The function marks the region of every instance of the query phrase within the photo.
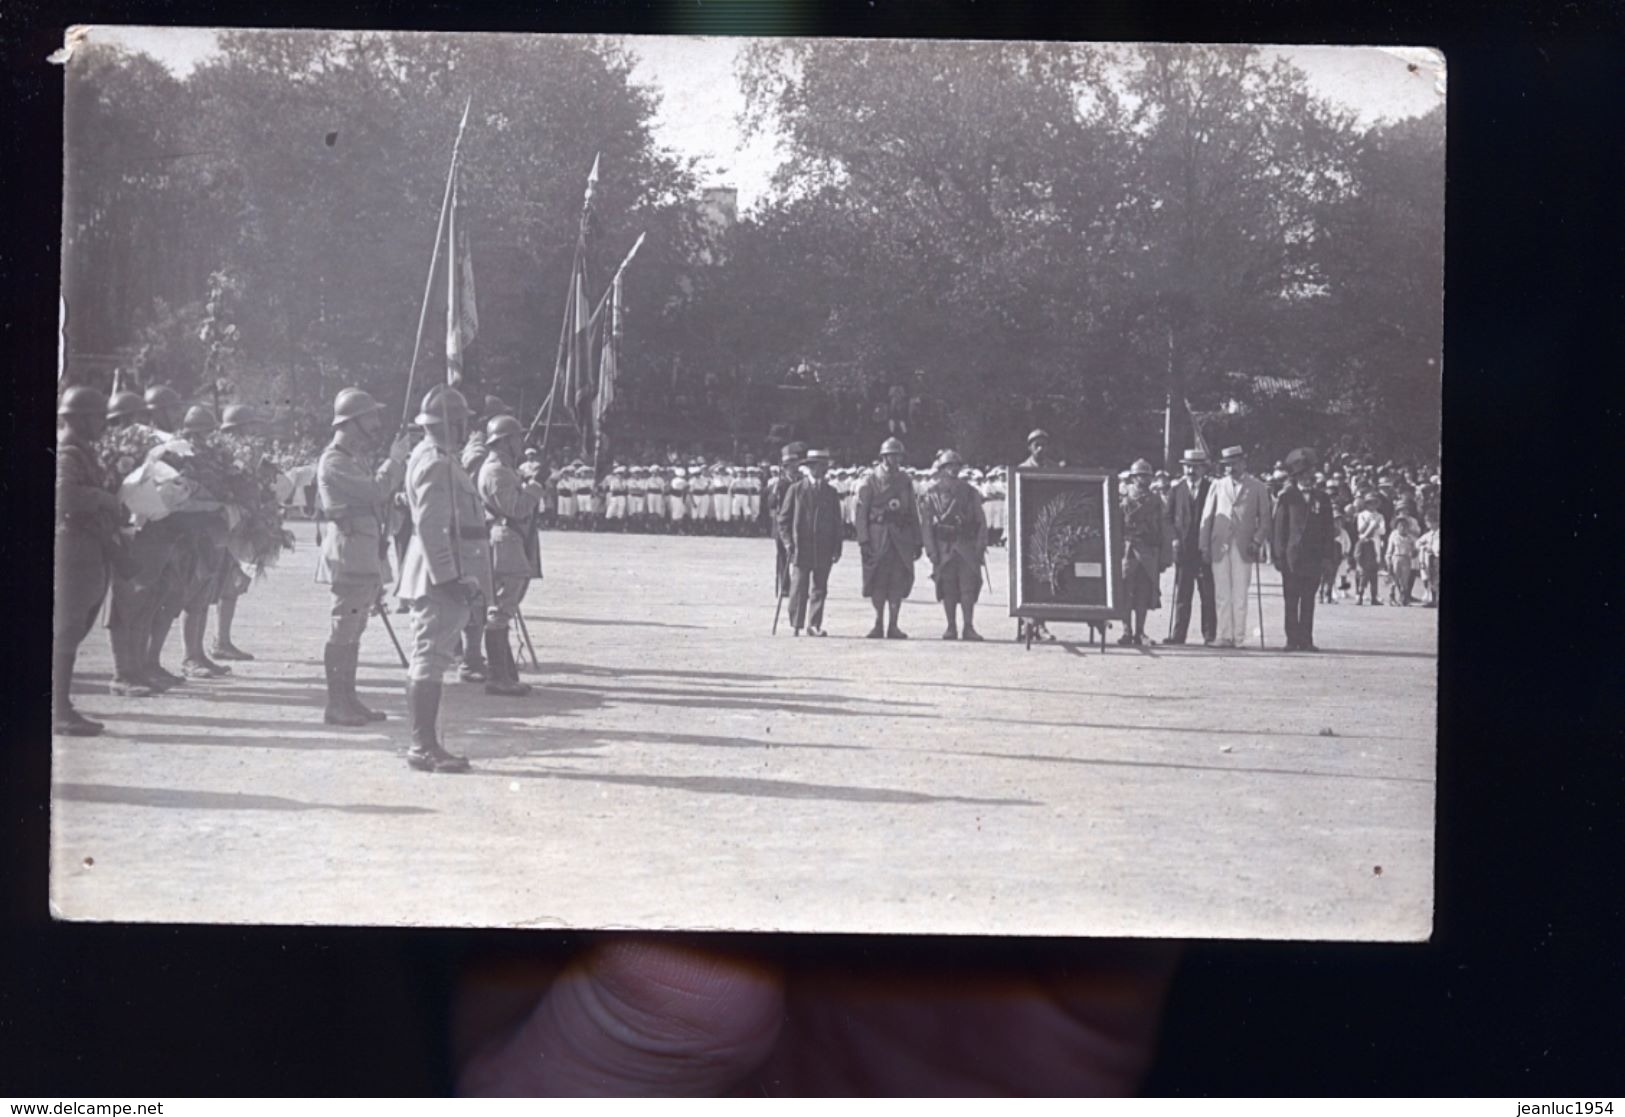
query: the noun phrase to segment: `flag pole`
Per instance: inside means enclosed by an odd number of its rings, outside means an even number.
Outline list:
[[[460,156],[460,148],[469,115],[472,100],[471,95],[465,103],[465,107],[454,142],[433,249],[420,312],[410,364],[401,424],[403,431],[407,426],[412,412],[415,371],[426,325],[428,308],[449,212],[455,175]]]

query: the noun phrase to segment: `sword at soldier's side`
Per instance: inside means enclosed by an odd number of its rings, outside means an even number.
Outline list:
[[[381,621],[397,653],[402,667],[406,668],[409,664],[407,655],[394,630],[389,616],[389,612],[385,606],[382,593],[374,603],[374,611]]]
[[[515,615],[525,648],[529,655],[533,667],[539,670],[539,663],[523,614],[516,609]]]

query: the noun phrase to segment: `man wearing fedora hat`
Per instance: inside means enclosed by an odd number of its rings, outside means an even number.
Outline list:
[[[1174,627],[1167,643],[1182,646],[1187,640],[1194,596],[1200,596],[1200,629],[1204,643],[1211,646],[1217,635],[1217,619],[1212,565],[1202,560],[1200,541],[1201,521],[1211,483],[1208,473],[1209,457],[1205,450],[1193,447],[1182,455],[1183,476],[1172,484],[1167,499],[1175,574]]]
[[[873,605],[876,620],[867,638],[907,639],[898,624],[901,604],[913,588],[914,564],[923,552],[917,503],[912,482],[903,467],[905,448],[899,438],[887,438],[880,449],[881,464],[864,478],[858,489],[855,513],[856,531],[863,562],[863,592]]]
[[[1313,641],[1313,621],[1317,594],[1327,558],[1335,546],[1331,499],[1311,482],[1315,461],[1313,452],[1303,448],[1293,450],[1285,460],[1287,478],[1274,508],[1272,559],[1282,578],[1287,651],[1319,651]]]
[[[839,496],[825,480],[831,457],[826,449],[808,450],[801,464],[805,475],[789,487],[780,503],[777,534],[782,541],[793,579],[790,597],[791,623],[795,636],[805,627],[811,636],[824,637],[823,620],[830,569],[841,557],[843,532]]]
[[[1203,561],[1211,564],[1214,580],[1217,617],[1216,644],[1231,648],[1244,647],[1248,631],[1248,600],[1254,565],[1264,557],[1271,532],[1270,498],[1264,483],[1247,471],[1246,452],[1238,445],[1224,449],[1220,460],[1227,473],[1211,485],[1203,511],[1199,541]]]
[[[942,603],[948,624],[942,638],[946,640],[982,641],[974,626],[974,614],[982,584],[982,567],[987,531],[980,493],[959,474],[964,464],[957,450],[942,450],[934,464],[936,478],[919,505],[922,544],[930,564],[938,601]],[[963,614],[963,629],[958,626],[956,612]]]
[[[788,556],[788,543],[781,529],[780,514],[789,491],[798,481],[801,460],[806,451],[805,444],[791,441],[782,447],[780,470],[768,486],[765,501],[765,512],[770,530],[775,540],[775,598],[789,597],[792,592],[792,571]]]

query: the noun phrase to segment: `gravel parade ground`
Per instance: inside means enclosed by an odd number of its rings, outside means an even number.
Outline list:
[[[530,698],[494,698],[449,676],[443,713],[448,746],[474,761],[468,775],[428,775],[407,768],[403,673],[376,618],[363,638],[360,696],[391,719],[362,730],[322,725],[327,589],[312,582],[311,525],[296,524],[300,545],[240,602],[235,642],[258,657],[219,681],[196,681],[144,701],[109,697],[110,656],[104,629],[83,643],[75,704],[108,725],[104,737],[54,742],[52,901],[58,916],[78,920],[736,929],[795,931],[1345,939],[1425,939],[1432,923],[1437,613],[1421,608],[1319,606],[1315,654],[1284,654],[1278,577],[1265,571],[1266,649],[1133,648],[1087,646],[1084,626],[1051,625],[1063,642],[1025,650],[1011,639],[1004,550],[989,551],[992,585],[978,613],[985,644],[946,643],[925,562],[901,621],[911,641],[868,641],[855,544],[832,575],[827,639],[791,638],[787,616],[771,639],[773,544],[762,539],[544,533],[545,580],[532,586],[525,611],[542,667],[524,671]],[[1146,630],[1161,641],[1167,610],[1152,614]],[[178,627],[165,663],[179,669]],[[391,616],[404,641],[410,618]]]

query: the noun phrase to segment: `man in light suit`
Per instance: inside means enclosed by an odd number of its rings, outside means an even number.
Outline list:
[[[1272,529],[1271,504],[1266,484],[1248,472],[1245,452],[1240,446],[1225,448],[1220,457],[1226,474],[1211,484],[1200,524],[1199,544],[1202,560],[1212,566],[1217,612],[1217,645],[1230,648],[1244,647],[1248,631],[1248,599],[1254,565],[1263,560]]]

